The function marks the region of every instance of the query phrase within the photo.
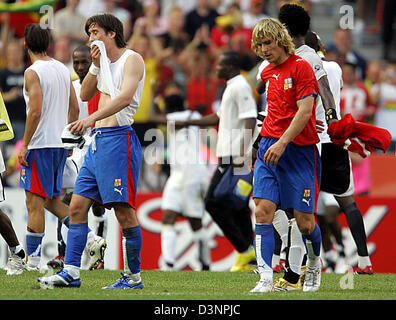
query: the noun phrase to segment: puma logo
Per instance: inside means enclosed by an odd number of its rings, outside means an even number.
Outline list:
[[[296,59],[296,63],[298,61],[304,61],[304,59],[300,58],[301,59]]]
[[[277,81],[280,74],[277,75],[273,74],[272,77],[274,77]]]
[[[309,207],[310,205],[310,200],[304,198],[303,197],[302,202],[305,202]]]
[[[114,188],[114,191],[118,192],[122,197],[122,192],[123,188],[120,189]]]
[[[26,177],[21,176],[20,178],[25,185],[26,182]]]

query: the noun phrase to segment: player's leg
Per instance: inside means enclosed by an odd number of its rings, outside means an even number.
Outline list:
[[[25,256],[25,252],[22,246],[19,242],[17,236],[13,227],[11,221],[7,215],[0,209],[0,233],[3,237],[9,247],[11,254],[7,264],[7,275],[15,275],[20,274],[26,269],[25,260],[24,262]]]
[[[92,200],[76,194],[74,194],[70,205],[70,224],[66,249],[65,262],[64,269],[52,276],[48,277],[42,277],[37,280],[44,285],[55,286],[78,287],[81,285],[80,277],[81,257],[87,241],[88,227],[88,211],[92,203]]]
[[[198,248],[198,258],[201,263],[203,271],[208,271],[210,267],[210,252],[207,235],[206,231],[202,224],[202,218],[197,218],[192,217],[188,218],[191,228],[193,232],[193,240]]]
[[[172,270],[174,266],[176,259],[175,253],[176,245],[177,234],[175,228],[175,224],[176,220],[180,213],[169,209],[163,210],[161,233],[161,250],[162,254],[165,264],[164,270]]]
[[[354,199],[353,195],[349,195],[344,197],[336,196],[335,197],[345,215],[348,225],[350,229],[357,248],[358,258],[358,267],[357,274],[373,274],[372,266],[368,252],[366,234],[362,215]]]
[[[276,231],[275,236],[275,249],[273,258],[272,267],[275,272],[281,272],[283,268],[280,263],[280,256],[282,245],[286,248],[288,243],[288,238],[289,220],[284,210],[277,210],[274,216],[273,225]]]
[[[124,274],[123,273],[121,279],[116,282],[112,285],[102,288],[105,289],[142,289],[143,285],[140,272],[141,272],[141,267],[140,265],[141,261],[140,257],[142,245],[142,238],[141,229],[135,213],[135,209],[126,203],[115,203],[114,208],[115,214],[122,230],[123,236]]]
[[[303,288],[304,291],[316,291],[320,288],[321,274],[321,269],[322,265],[320,257],[321,241],[321,232],[319,227],[315,220],[314,214],[294,210],[294,215],[299,229],[304,236],[307,241],[306,241],[308,257],[307,262],[307,268],[305,274],[306,275]]]
[[[42,240],[44,236],[45,226],[45,215],[44,210],[45,198],[25,190],[26,200],[25,200],[28,213],[28,217],[26,237],[26,245],[28,258],[27,265],[29,270],[38,270],[40,265],[41,253],[41,248]]]
[[[273,280],[272,259],[274,248],[274,236],[272,223],[277,204],[267,199],[255,198],[254,200],[256,205],[255,212],[256,223],[255,228],[255,249],[258,268],[260,276],[260,281],[255,285],[257,286],[250,291],[252,292],[268,292],[272,290]]]

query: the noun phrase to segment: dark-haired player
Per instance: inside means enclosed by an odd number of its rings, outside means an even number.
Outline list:
[[[68,123],[77,120],[79,111],[75,92],[72,85],[69,71],[62,63],[48,56],[47,51],[49,44],[49,30],[41,28],[40,24],[28,24],[24,32],[25,45],[33,64],[25,72],[24,95],[26,101],[27,113],[25,132],[18,159],[21,165],[20,178],[20,185],[25,191],[28,214],[26,241],[28,260],[28,268],[39,269],[41,254],[41,245],[45,229],[45,220],[44,209],[47,209],[68,225],[69,217],[69,207],[60,200],[63,173],[67,152],[63,147],[61,136],[63,129]]]
[[[82,84],[80,96],[83,101],[91,100],[99,90],[100,98],[97,111],[83,119],[73,122],[69,128],[71,133],[81,135],[95,123],[93,140],[84,159],[84,163],[78,175],[70,207],[70,223],[64,269],[53,276],[39,278],[39,282],[51,286],[80,287],[81,283],[80,276],[81,256],[87,240],[88,226],[88,212],[93,200],[113,208],[124,237],[123,241],[125,274],[114,284],[104,288],[108,289],[143,289],[143,284],[140,274],[140,253],[142,245],[142,235],[135,211],[138,176],[142,155],[140,143],[132,127],[133,117],[139,106],[143,90],[145,75],[144,61],[139,54],[126,48],[121,21],[111,14],[99,14],[88,18],[85,28],[91,42],[98,40],[103,42],[106,53],[109,60],[101,59],[100,47],[94,44],[91,49],[92,64]],[[106,70],[104,64],[108,64],[113,82],[109,83],[101,69]],[[114,86],[115,95],[111,98],[111,86]]]

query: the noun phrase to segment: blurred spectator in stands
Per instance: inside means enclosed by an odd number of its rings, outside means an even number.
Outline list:
[[[241,12],[245,13],[249,11],[250,3],[251,5],[251,0],[212,0],[211,3],[212,7],[217,9],[217,12],[222,15],[224,14],[231,5],[236,4],[238,5],[241,11]]]
[[[394,33],[394,24],[396,16],[396,0],[384,0],[385,2],[383,12],[382,38],[383,50],[383,60],[390,60],[390,53],[392,41]]]
[[[78,12],[86,18],[86,19],[93,15],[100,13],[105,11],[105,7],[104,0],[80,0],[80,2],[77,8]]]
[[[191,58],[191,69],[189,73],[190,77],[187,83],[187,100],[188,108],[193,111],[197,111],[203,116],[211,114],[215,111],[212,108],[214,101],[215,101],[218,87],[218,81],[213,72],[214,59],[206,48],[199,49],[196,49]]]
[[[388,152],[395,153],[396,149],[396,62],[390,61],[387,65],[384,71],[383,79],[380,83],[373,85],[371,92],[371,96],[373,103],[377,106],[377,110],[374,117],[374,125],[387,129],[392,134],[392,139]]]
[[[189,41],[189,37],[187,33],[184,28],[185,28],[185,14],[183,10],[179,7],[174,6],[170,9],[167,18],[169,23],[167,32],[161,35],[162,43],[162,47],[165,49],[171,47],[177,47],[184,48],[188,45]]]
[[[74,72],[72,58],[71,60],[73,50],[71,46],[71,44],[69,38],[65,37],[60,37],[55,40],[54,47],[54,58],[57,60],[61,62],[70,70],[71,74],[75,73]]]
[[[124,35],[124,39],[129,39],[132,29],[132,24],[131,17],[132,19],[130,12],[124,8],[120,7],[119,3],[120,3],[121,0],[104,0],[105,8],[105,12],[107,13],[111,13],[115,16],[122,22],[123,26]]]
[[[146,147],[151,142],[144,141],[144,135],[147,130],[156,126],[148,122],[150,104],[153,96],[153,84],[156,80],[158,76],[159,62],[157,54],[160,53],[160,49],[155,49],[156,41],[143,33],[139,34],[135,33],[128,42],[128,48],[129,48],[139,53],[143,58],[145,62],[145,82],[140,105],[138,110],[134,116],[134,122],[133,127],[141,143],[142,147]]]
[[[365,122],[371,122],[373,118],[375,111],[375,106],[371,103],[371,99],[368,91],[361,80],[359,80],[356,74],[356,65],[347,62],[342,65],[343,77],[343,87],[341,91],[340,107],[342,116],[343,115],[350,112],[356,121]]]
[[[265,0],[250,0],[249,9],[247,12],[243,12],[243,27],[250,29],[253,29],[257,22],[264,18],[268,18],[268,14],[267,16],[264,12],[265,3],[264,5]]]
[[[373,85],[379,83],[382,75],[383,70],[382,65],[379,60],[374,60],[369,62],[366,73],[366,77],[364,81],[364,84],[368,91],[370,92]]]
[[[211,48],[218,58],[224,51],[234,51],[240,53],[242,64],[242,70],[249,70],[256,64],[256,56],[251,49],[251,45],[252,29],[243,27],[243,17],[238,5],[234,4],[230,6],[225,14],[216,18],[216,25],[212,30],[210,36],[211,44]]]
[[[150,36],[160,36],[168,31],[168,20],[160,16],[160,10],[158,0],[143,0],[143,9],[144,15],[136,19],[134,29],[134,33],[137,27],[141,33],[144,33]]]
[[[337,62],[340,66],[340,67],[344,64],[345,60],[345,55],[341,53],[335,45],[330,43],[325,46],[324,54],[327,61],[333,61]]]
[[[366,73],[367,63],[365,58],[356,50],[352,48],[353,42],[352,36],[350,30],[348,29],[337,28],[334,34],[333,43],[337,48],[341,54],[345,56],[345,61],[356,65],[358,77],[362,80],[366,78]]]
[[[169,17],[170,10],[174,7],[178,7],[182,9],[185,15],[195,9],[196,5],[196,0],[160,0],[161,16],[167,18]]]
[[[24,73],[26,66],[24,59],[24,49],[21,41],[15,39],[7,44],[6,49],[7,66],[0,71],[0,88],[7,111],[13,127],[15,138],[6,142],[9,144],[15,144],[18,140],[22,139],[24,135],[26,116],[26,107],[23,95]]]
[[[197,0],[195,9],[188,13],[186,17],[186,24],[185,29],[189,35],[190,39],[193,39],[198,29],[200,29],[202,25],[207,25],[210,32],[216,23],[215,20],[219,15],[217,11],[211,7],[209,0]]]
[[[55,12],[54,17],[54,29],[52,30],[52,34],[55,40],[62,38],[67,38],[71,41],[72,50],[76,47],[87,42],[88,38],[84,30],[86,18],[77,11],[77,7],[80,0],[66,0],[66,7],[63,8]]]

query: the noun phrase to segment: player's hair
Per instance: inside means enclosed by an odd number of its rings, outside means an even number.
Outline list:
[[[310,28],[310,17],[307,12],[302,6],[295,4],[285,4],[280,8],[278,17],[281,23],[283,23],[287,28],[292,37],[299,36],[305,36]]]
[[[111,32],[115,32],[115,36],[114,40],[118,48],[125,48],[127,44],[126,43],[124,38],[123,27],[122,22],[116,17],[112,14],[106,13],[102,13],[90,17],[86,22],[85,27],[85,31],[89,37],[89,29],[91,25],[95,23],[100,27],[104,29],[106,33]]]
[[[77,52],[84,52],[90,54],[90,50],[91,50],[89,46],[85,45],[82,45],[78,46],[75,50],[74,48],[73,54]]]
[[[223,62],[224,60],[228,66],[232,67],[232,69],[239,70],[240,70],[241,66],[241,57],[238,52],[232,51],[227,51],[222,54],[223,58]]]
[[[290,55],[294,54],[295,50],[295,47],[291,37],[286,28],[279,20],[272,18],[266,18],[259,21],[253,29],[251,45],[252,49],[259,57],[264,58],[260,49],[259,44],[265,39],[273,41],[279,46],[284,48],[285,52]]]
[[[28,49],[32,52],[36,54],[41,54],[46,52],[49,46],[50,39],[50,35],[49,30],[45,28],[41,28],[40,24],[29,24],[25,27],[24,34],[25,42]]]

